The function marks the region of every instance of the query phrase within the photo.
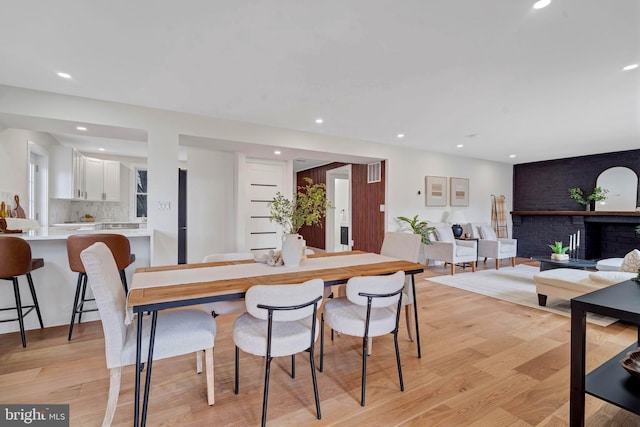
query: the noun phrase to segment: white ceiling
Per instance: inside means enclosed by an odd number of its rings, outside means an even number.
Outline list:
[[[326,0],[322,1],[288,0],[194,0],[187,2],[148,0],[106,2],[27,0],[1,3],[0,84],[28,88],[385,143],[509,163],[515,163],[640,148],[640,68],[622,72],[623,66],[640,62],[640,3],[636,0],[555,0],[545,9],[533,10],[533,0]],[[74,76],[68,81],[55,76],[60,70]],[[325,120],[321,126],[314,122],[319,116]]]

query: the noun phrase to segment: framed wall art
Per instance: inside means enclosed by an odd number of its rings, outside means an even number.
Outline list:
[[[447,206],[447,182],[446,177],[430,176],[425,176],[425,206]]]
[[[469,178],[460,178],[450,177],[450,206],[469,206]]]

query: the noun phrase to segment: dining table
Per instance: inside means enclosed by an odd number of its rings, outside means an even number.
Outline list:
[[[283,284],[294,284],[317,278],[323,279],[325,286],[345,284],[352,277],[363,276],[386,275],[401,271],[411,278],[414,309],[416,339],[419,359],[421,354],[417,301],[415,287],[415,275],[424,271],[426,265],[361,251],[348,251],[310,255],[297,267],[280,266],[276,267],[255,261],[228,261],[157,266],[139,268],[135,270],[127,297],[127,313],[125,322],[130,323],[137,320],[136,376],[135,380],[134,426],[146,426],[151,377],[154,342],[158,311],[166,309],[234,299],[243,298],[247,290],[254,285]],[[142,407],[140,412],[141,368],[143,363],[141,359],[143,319],[147,315],[151,315],[151,325],[146,366],[145,384]]]

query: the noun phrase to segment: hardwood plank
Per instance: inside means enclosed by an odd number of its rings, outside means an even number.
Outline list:
[[[408,340],[403,316],[399,341],[406,388],[403,393],[399,389],[391,336],[375,338],[373,354],[368,358],[367,406],[359,406],[360,384],[361,340],[343,335],[330,342],[328,330],[325,353],[325,372],[317,374],[323,420],[316,420],[307,354],[297,356],[296,379],[290,378],[290,358],[276,358],[272,367],[267,419],[270,426],[351,426],[355,425],[450,426],[568,426],[569,400],[569,318],[436,284],[425,279],[447,272],[442,268],[430,268],[416,277],[423,357],[416,358],[415,343]],[[71,426],[100,426],[107,401],[109,371],[106,367],[100,321],[77,324],[72,342],[66,340],[67,326],[27,331],[28,347],[22,349],[19,333],[0,334],[0,403],[70,403]],[[241,353],[240,395],[233,394],[234,368],[233,315],[216,317],[218,328],[215,350],[215,405],[209,407],[206,396],[206,375],[195,374],[195,354],[155,362],[149,410],[149,425],[179,425],[183,426],[224,425],[237,426],[258,425],[260,421],[264,367],[263,358]],[[607,327],[589,326],[587,330],[587,370],[608,359],[637,338],[636,326],[617,323]],[[640,425],[639,417],[593,397],[586,396],[586,427]],[[133,417],[134,369],[127,366],[123,371],[121,389],[113,426],[131,426]],[[530,263],[520,258],[518,263]]]

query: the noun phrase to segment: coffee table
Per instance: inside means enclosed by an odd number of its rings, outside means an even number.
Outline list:
[[[540,271],[558,268],[568,268],[586,270],[596,270],[596,260],[575,259],[561,260],[554,260],[547,256],[535,256],[530,259],[540,262]]]

